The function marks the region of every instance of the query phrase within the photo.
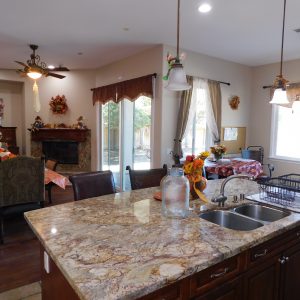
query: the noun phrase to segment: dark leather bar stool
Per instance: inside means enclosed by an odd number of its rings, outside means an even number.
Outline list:
[[[74,199],[75,201],[88,198],[96,197],[104,195],[116,193],[115,183],[114,180],[113,175],[111,171],[98,171],[96,172],[91,172],[78,174],[70,176],[69,178],[72,184],[74,193]]]
[[[130,179],[131,183],[131,189],[133,190],[159,186],[162,178],[167,175],[167,165],[165,164],[164,163],[163,168],[152,169],[146,170],[132,170],[130,166],[125,167],[129,172]]]

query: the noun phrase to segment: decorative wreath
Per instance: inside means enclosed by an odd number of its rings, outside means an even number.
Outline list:
[[[240,97],[238,96],[232,96],[229,101],[229,103],[230,107],[234,110],[237,110],[240,103]]]
[[[50,108],[54,114],[65,114],[68,109],[68,106],[66,102],[67,101],[64,95],[60,96],[58,94],[55,98],[53,97],[52,96],[50,103],[49,101]]]

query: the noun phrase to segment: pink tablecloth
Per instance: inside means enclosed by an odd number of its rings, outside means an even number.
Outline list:
[[[64,189],[65,189],[66,185],[67,185],[71,184],[68,178],[52,170],[45,168],[45,176],[44,183],[47,184],[50,182],[52,182],[59,186],[60,187]]]
[[[263,173],[263,169],[261,163],[257,161],[253,160],[243,159],[239,158],[237,159],[231,159],[226,163],[220,163],[216,162],[212,163],[212,162],[207,164],[205,168],[207,173],[212,173],[217,174],[222,177],[226,177],[230,176],[234,174],[245,174],[256,177],[262,173]]]

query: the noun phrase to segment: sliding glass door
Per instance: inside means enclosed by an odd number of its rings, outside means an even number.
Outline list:
[[[101,106],[101,139],[102,143],[101,152],[101,170],[110,170],[113,172],[115,181],[117,186],[120,190],[130,190],[130,180],[125,168],[128,164],[133,169],[149,169],[151,161],[151,122],[152,118],[151,107],[151,99],[143,96],[132,102],[124,100],[117,104],[113,102],[109,102]]]

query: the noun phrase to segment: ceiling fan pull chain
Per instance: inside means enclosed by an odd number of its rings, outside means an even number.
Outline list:
[[[39,96],[39,92],[37,83],[38,82],[34,81],[33,88],[33,105],[35,112],[39,112],[41,107]]]

